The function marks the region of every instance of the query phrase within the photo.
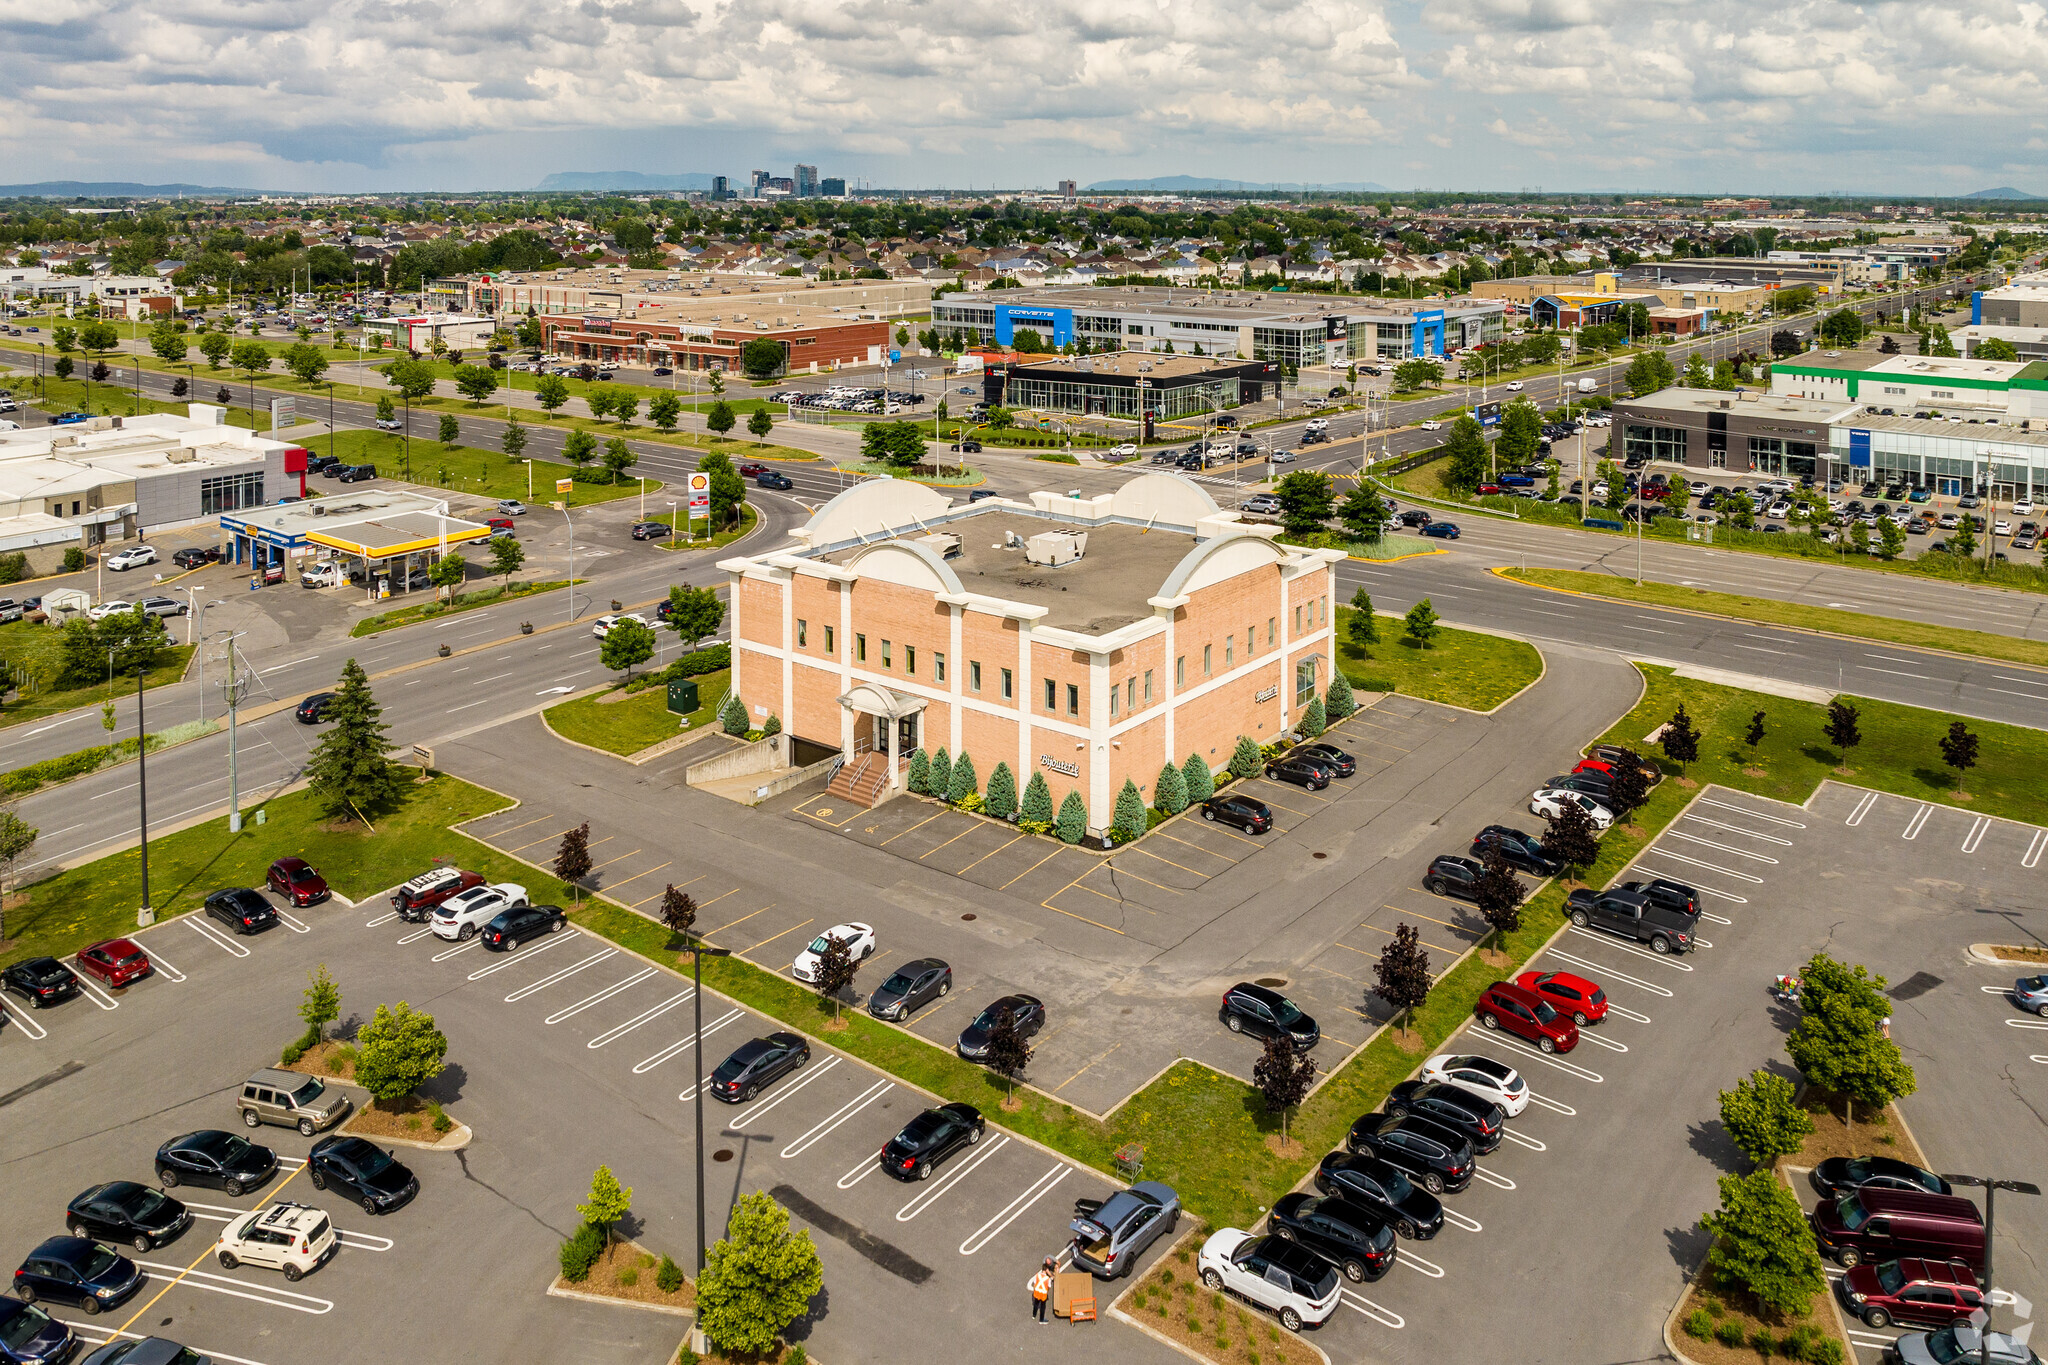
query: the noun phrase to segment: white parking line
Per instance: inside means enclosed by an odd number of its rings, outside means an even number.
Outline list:
[[[647,967],[608,987],[547,1017],[543,1023],[552,1024],[570,1017],[623,991],[655,974],[657,968]]]
[[[2038,865],[2044,851],[2048,849],[2048,829],[2037,829],[2021,862],[2022,868],[2031,869]]]
[[[18,1008],[9,1004],[0,1004],[0,1019],[11,1019],[15,1025],[25,1031],[31,1041],[41,1041],[48,1038],[47,1030]]]
[[[1518,1144],[1526,1149],[1538,1152],[1548,1152],[1548,1146],[1540,1140],[1503,1128],[1503,1137]],[[1552,1106],[1563,1110],[1564,1106],[1556,1106]]]
[[[1859,826],[1877,798],[1877,792],[1866,793],[1844,822],[1850,827]]]
[[[638,1075],[645,1073],[694,1045],[695,1034],[683,1038],[643,1060],[632,1068],[633,1074]],[[708,1035],[744,1016],[739,1009],[734,1009],[714,1022],[703,1027],[702,1034]]]
[[[1675,998],[1670,990],[1641,979],[1608,969],[1602,965],[1553,948],[1547,955],[1602,973],[1605,978],[1627,984],[1665,998]]]
[[[1901,837],[1906,840],[1916,839],[1921,828],[1925,823],[1933,808],[1931,804],[1923,804],[1910,820]]]
[[[2022,1029],[2041,1030],[2048,1030],[2048,1022],[2013,1019],[2009,1018],[2004,1022],[2009,1026]]]
[[[746,1125],[770,1111],[837,1066],[841,1059],[836,1055],[827,1058],[822,1064],[772,1098],[761,1101],[742,1113],[722,1130],[736,1133],[743,1130]]]
[[[315,1315],[325,1315],[335,1307],[332,1301],[286,1290],[271,1289],[258,1292],[244,1286],[243,1282],[218,1274],[191,1270],[171,1264],[136,1259],[134,1263],[152,1272],[148,1278],[155,1280],[178,1281],[181,1275],[186,1286]]]
[[[1989,817],[1977,816],[1959,851],[1966,854],[1974,853],[1981,842],[1984,833],[1991,824]]]
[[[1705,894],[1710,894],[1739,905],[1749,905],[1747,898],[1710,887],[1703,887],[1693,883],[1687,882],[1695,890]],[[1638,860],[1629,870],[1642,876],[1653,878],[1667,876],[1656,869],[1645,866]],[[1681,879],[1670,875],[1667,879],[1677,881]],[[1662,850],[1657,850],[1665,856],[1673,856]],[[1751,877],[1752,882],[1761,880]],[[1730,921],[1721,920],[1724,924]]]
[[[1483,1232],[1483,1227],[1478,1221],[1446,1207],[1443,1211],[1446,1222],[1465,1230],[1475,1232]]]
[[[543,990],[616,954],[617,949],[606,949],[579,962],[559,970],[539,980],[519,988],[504,997],[505,1003],[512,1003]]]
[[[1714,946],[1711,942],[1695,934],[1693,941],[1694,947],[1705,949],[1712,949]]]
[[[2048,1064],[2048,1055],[2033,1054],[2029,1056],[2029,1060],[2041,1064]]]
[[[879,1154],[873,1154],[864,1158],[838,1179],[837,1188],[841,1190],[850,1189],[880,1168],[879,1161]]]
[[[397,918],[396,910],[390,910],[381,915],[377,916],[366,922],[365,927],[378,927]]]
[[[1351,1308],[1391,1329],[1398,1330],[1405,1328],[1405,1319],[1400,1315],[1348,1289],[1341,1290],[1341,1300],[1345,1306]]]
[[[409,944],[432,933],[431,923],[426,923],[419,929],[400,938],[396,942],[401,945]]]
[[[1763,878],[1723,867],[1660,847],[1653,847],[1650,851],[1662,858],[1666,858],[1700,867],[1760,886],[1763,884]]]
[[[111,1011],[118,1008],[119,1002],[114,1000],[99,984],[91,980],[81,971],[73,970],[72,974],[87,997],[103,1010]]]
[[[147,951],[147,955],[155,969],[164,973],[174,982],[184,982],[186,978],[184,974],[166,961],[153,944]]]
[[[1680,839],[1748,859],[1770,865],[1777,865],[1779,860],[1774,858],[1678,831],[1667,829],[1665,837]]]
[[[587,1048],[596,1049],[649,1022],[689,999],[693,993],[693,989],[685,989],[637,1016],[593,1038],[586,1044]]]
[[[958,1252],[964,1256],[973,1255],[990,1242],[1070,1173],[1073,1168],[1062,1162],[1050,1169],[1007,1206],[992,1217],[959,1245]]]
[[[1589,1030],[1580,1030],[1581,1041],[1607,1048],[1618,1053],[1626,1053],[1630,1050],[1626,1045],[1603,1037]]]
[[[1749,818],[1762,820],[1801,830],[1807,828],[1806,824],[1786,818],[1755,811],[1733,804],[1702,796],[1696,804],[1713,806],[1735,812]]]
[[[1609,1012],[1640,1023],[1647,1024],[1653,1022],[1648,1016],[1640,1014],[1614,1004],[1610,1001]]]
[[[236,957],[247,958],[250,954],[248,949],[194,916],[188,915],[182,921],[187,927],[198,933],[200,937]]]
[[[1689,973],[1694,970],[1692,966],[1667,955],[1658,955],[1612,937],[1598,933],[1588,928],[1573,926],[1569,932],[1600,942],[1604,945],[1633,955],[1646,960],[1656,962]]]
[[[799,1155],[870,1104],[895,1088],[894,1083],[885,1080],[876,1082],[866,1091],[786,1146],[779,1154],[784,1160]]]
[[[434,962],[440,962],[476,948],[482,944],[481,936],[474,936],[468,941],[435,954],[430,960]]]
[[[1577,1117],[1576,1109],[1530,1090],[1529,1095],[1531,1101],[1563,1116]],[[1518,1141],[1525,1141],[1517,1135],[1514,1135],[1510,1129],[1507,1133]]]
[[[278,910],[277,914],[280,921],[295,932],[302,933],[310,933],[310,926],[284,910]]]
[[[1396,1264],[1406,1266],[1432,1278],[1439,1279],[1445,1278],[1445,1272],[1441,1266],[1415,1255],[1404,1244],[1396,1257]]]
[[[1010,1143],[1008,1134],[1001,1134],[992,1142],[987,1143],[980,1152],[959,1169],[936,1185],[915,1196],[900,1209],[895,1218],[900,1223],[913,1220],[997,1153]]]
[[[581,930],[569,928],[566,933],[551,934],[537,945],[502,955],[491,965],[470,973],[467,979],[473,981],[521,962],[527,958],[581,935]]]
[[[1565,1072],[1595,1083],[1604,1083],[1604,1076],[1551,1054],[1543,1053],[1537,1049],[1525,1046],[1514,1040],[1499,1037],[1497,1041],[1508,1048]]]
[[[388,1252],[395,1247],[394,1239],[336,1228],[337,1236],[345,1246],[367,1251]],[[225,1223],[251,1210],[226,1206],[218,1206],[186,1200],[184,1204],[188,1209],[195,1210],[195,1216],[216,1222]]]
[[[1793,847],[1793,841],[1699,815],[1689,814],[1683,818],[1690,821],[1785,847]]]
[[[146,1339],[143,1334],[93,1324],[89,1325],[60,1318],[92,1346],[105,1345],[117,1338],[139,1341]],[[230,1354],[208,1347],[201,1354],[206,1359],[227,1362],[231,1365],[266,1365],[266,1363]],[[91,1333],[107,1333],[100,1340],[94,1340],[90,1337]]]
[[[1512,1191],[1518,1188],[1515,1182],[1505,1177],[1497,1175],[1475,1164],[1475,1177],[1503,1190]]]
[[[2011,996],[2011,988],[2000,986],[1980,986],[1980,992],[2003,996]]]

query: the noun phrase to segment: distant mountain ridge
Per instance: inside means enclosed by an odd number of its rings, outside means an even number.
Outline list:
[[[1315,191],[1377,193],[1392,193],[1387,188],[1375,182],[1326,182],[1311,184],[1300,182],[1254,182],[1182,175],[1142,179],[1122,179],[1097,182],[1085,187],[1086,192],[1156,192],[1160,193],[1217,191],[1236,192],[1276,191],[1293,193]]]
[[[651,191],[711,190],[714,176],[707,173],[690,173],[674,175],[653,175],[632,171],[600,171],[596,172],[559,172],[548,175],[537,187],[539,191],[572,192],[600,192],[620,190]]]
[[[2028,201],[2039,200],[2044,197],[2009,186],[1977,191],[1961,197],[1968,199]]]
[[[51,181],[0,186],[0,197],[80,197],[93,198],[154,197],[166,195],[250,195],[261,192],[245,188],[203,186],[183,183],[150,185],[134,182],[102,182]]]

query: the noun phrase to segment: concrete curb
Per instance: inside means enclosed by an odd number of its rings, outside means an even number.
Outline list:
[[[364,1112],[363,1104],[357,1103],[351,1116],[334,1130],[338,1134],[361,1136],[376,1142],[418,1150],[445,1153],[460,1151],[467,1147],[473,1139],[473,1132],[466,1124],[456,1121],[446,1136],[435,1142],[382,1134],[349,1133],[349,1125]],[[369,1093],[366,1088],[351,1080],[334,1076],[318,1078],[327,1083]]]
[[[1974,943],[1969,945],[1966,954],[1967,958],[1975,964],[2003,967],[2024,966],[2032,965],[2037,966],[2045,965],[2029,959],[2008,958],[1997,955],[2007,946],[1988,943]]]
[[[694,1323],[696,1313],[691,1309],[575,1290],[566,1287],[559,1274],[549,1285],[545,1292],[548,1296],[573,1300],[581,1302],[634,1309],[687,1319]]]

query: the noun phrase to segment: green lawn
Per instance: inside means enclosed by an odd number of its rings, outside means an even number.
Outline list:
[[[506,601],[547,592],[568,586],[568,580],[526,582],[515,580],[508,588],[502,585],[467,592],[452,603],[423,595],[424,600],[358,621],[351,628],[350,637],[360,638],[421,621],[497,605]],[[488,560],[478,560],[481,565],[487,566]]]
[[[682,732],[684,720],[690,729],[699,729],[711,723],[731,677],[728,669],[694,678],[699,690],[700,709],[686,717],[679,717],[666,710],[666,685],[652,686],[623,701],[600,702],[608,693],[595,694],[553,706],[541,713],[548,726],[563,738],[623,756],[630,755]]]
[[[17,622],[0,626],[0,667],[10,672],[19,667],[40,680],[54,679],[58,673],[58,632],[44,624]],[[55,688],[44,682],[32,682],[29,691],[0,707],[0,728],[105,701],[111,692],[104,681],[81,687]],[[180,680],[194,647],[178,644],[166,651],[163,662],[145,677],[145,688],[154,689]],[[111,694],[124,711],[133,704],[134,683],[129,678],[116,686]]]
[[[1354,688],[1403,694],[1480,711],[1492,710],[1542,674],[1541,656],[1527,642],[1440,626],[1433,649],[1420,649],[1403,638],[1403,617],[1378,612],[1380,640],[1363,653],[1350,640],[1347,628],[1354,609],[1340,605],[1337,622],[1339,664]]]
[[[2048,666],[2048,644],[1980,631],[1928,624],[1805,604],[1722,593],[1671,584],[1634,581],[1612,575],[1577,571],[1537,569],[1503,569],[1501,575],[1519,581],[1613,599],[1694,610],[1737,619],[1794,626],[1877,641],[1963,653],[2037,666]]]
[[[720,548],[737,540],[749,533],[759,521],[758,513],[748,504],[743,503],[740,508],[741,516],[739,525],[729,530],[719,532],[709,537],[699,536],[694,539],[685,539],[652,542],[659,548],[666,550],[685,551]]]
[[[928,461],[911,466],[899,466],[877,461],[861,461],[851,466],[842,466],[857,474],[872,477],[890,477],[937,486],[966,487],[986,482],[981,473],[970,468],[958,473],[942,473],[936,476],[928,472],[931,467]],[[961,467],[941,464],[941,470],[953,470]]]
[[[630,392],[641,399],[641,414],[645,414],[647,401],[658,395],[672,393],[683,403],[683,411],[692,411],[691,390],[686,376],[679,375],[680,385],[672,389],[666,384],[641,385],[611,380],[586,382],[573,376],[561,376],[572,398],[586,398],[597,390]],[[734,397],[729,392],[725,400],[742,419],[756,409],[765,407],[773,416],[787,413],[786,405],[756,398]],[[539,376],[532,373],[507,370],[497,371],[501,391],[533,392]],[[454,365],[423,354],[423,362],[432,366],[438,379],[453,382]],[[365,352],[365,369],[405,357],[403,352]],[[716,401],[700,377],[697,389],[696,411],[708,411]],[[481,348],[465,351],[465,364],[485,364],[487,353]],[[337,361],[344,359],[352,366],[357,353],[355,347],[333,348]],[[336,363],[329,376],[337,375],[341,366]],[[275,346],[279,343],[266,337],[266,343]],[[552,363],[571,363],[557,358]],[[353,367],[347,372],[353,378]]]
[[[411,446],[410,481],[464,492],[494,500],[513,498],[532,502],[539,515],[547,515],[545,504],[566,496],[556,491],[556,481],[577,473],[572,465],[536,460],[530,467],[498,452],[466,445],[444,446],[435,438],[437,419],[416,417]],[[372,463],[386,476],[403,477],[406,443],[402,433],[354,429],[311,440],[308,447],[316,454],[334,453],[345,463]],[[640,495],[640,477],[629,469],[616,483],[603,482],[607,475],[600,464],[590,465],[565,498],[573,508]],[[489,430],[472,425],[466,434],[495,440],[503,426],[495,423]],[[330,491],[344,486],[316,476],[309,480],[310,489]],[[646,489],[650,495],[663,487],[661,481],[649,478]]]
[[[286,851],[306,858],[325,873],[339,895],[360,900],[417,874],[438,856],[484,874],[490,881],[509,880],[525,886],[534,902],[566,901],[566,889],[557,881],[446,828],[451,824],[504,808],[510,801],[451,777],[439,776],[425,785],[411,787],[399,809],[374,814],[374,835],[353,822],[336,828],[311,792],[290,793],[263,804],[267,823],[257,825],[252,803],[240,834],[229,834],[225,814],[204,824],[153,840],[149,850],[153,900],[160,918],[191,912],[212,892],[223,887],[260,886],[269,862]],[[128,850],[67,871],[23,889],[24,903],[7,914],[7,927],[13,939],[0,958],[0,965],[38,955],[64,956],[93,941],[132,931],[140,894],[140,851]],[[316,917],[340,912],[324,905],[305,913]]]

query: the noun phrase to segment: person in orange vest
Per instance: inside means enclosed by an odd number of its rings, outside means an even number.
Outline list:
[[[1029,1281],[1029,1288],[1033,1298],[1033,1316],[1042,1324],[1047,1321],[1047,1307],[1053,1284],[1054,1260],[1048,1256],[1038,1271]]]

